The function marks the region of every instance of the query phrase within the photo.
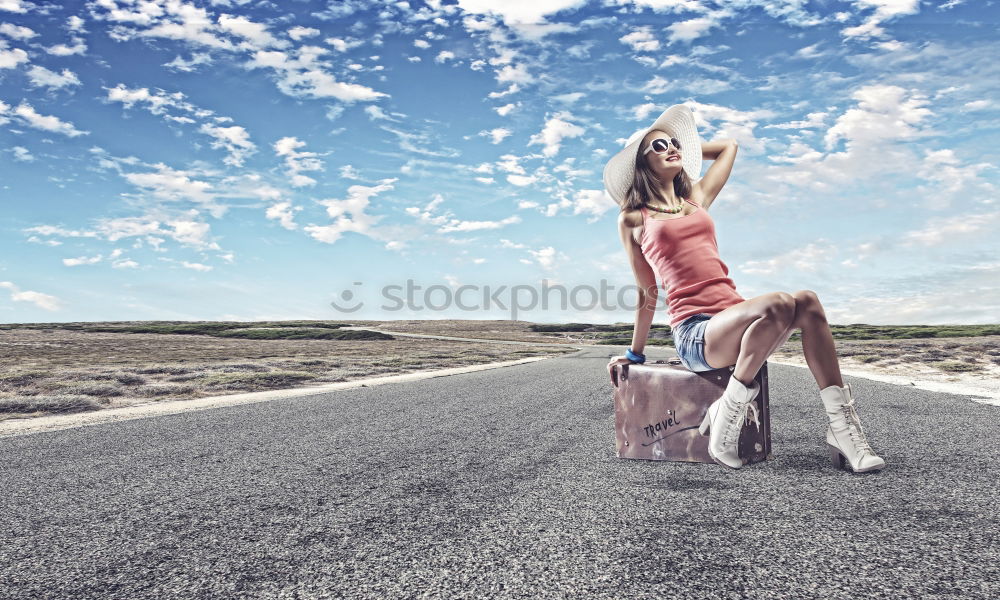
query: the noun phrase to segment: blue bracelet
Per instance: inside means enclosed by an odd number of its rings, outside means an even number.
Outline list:
[[[631,348],[632,347],[628,347],[625,354],[626,358],[634,362],[639,363],[644,363],[646,359],[645,355],[634,353]]]

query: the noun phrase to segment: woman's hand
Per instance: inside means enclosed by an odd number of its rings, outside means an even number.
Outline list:
[[[613,387],[618,387],[617,375],[618,371],[616,367],[619,365],[630,364],[635,364],[625,356],[619,356],[611,359],[607,366]]]

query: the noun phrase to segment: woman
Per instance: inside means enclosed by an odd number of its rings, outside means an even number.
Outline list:
[[[640,291],[632,344],[624,356],[614,357],[608,364],[609,372],[623,364],[644,362],[643,350],[654,314],[658,293],[654,270],[665,284],[672,334],[678,355],[685,367],[696,372],[735,366],[724,394],[710,406],[699,430],[709,437],[709,453],[717,463],[733,468],[742,466],[736,444],[746,407],[760,392],[754,378],[768,357],[798,329],[802,331],[802,343],[806,361],[819,386],[821,398],[830,422],[826,437],[834,463],[856,472],[879,470],[886,465],[867,442],[854,405],[851,388],[842,382],[834,342],[822,305],[814,292],[805,289],[794,293],[774,292],[748,299],[739,295],[717,248],[714,224],[707,212],[728,179],[739,147],[734,139],[701,143],[691,111],[684,104],[669,107],[647,130],[636,132],[605,168],[604,181],[608,192],[622,208],[617,225]],[[704,177],[696,181],[703,159],[714,160]]]

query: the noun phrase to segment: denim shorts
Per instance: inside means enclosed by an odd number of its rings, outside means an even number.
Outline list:
[[[708,320],[713,316],[705,313],[701,313],[690,316],[671,330],[677,354],[683,365],[690,371],[699,372],[715,369],[708,365],[704,358],[705,334]]]

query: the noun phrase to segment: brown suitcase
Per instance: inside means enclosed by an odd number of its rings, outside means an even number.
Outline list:
[[[678,358],[638,364],[617,365],[612,372],[612,383],[616,384],[614,392],[616,445],[618,458],[715,463],[708,454],[708,436],[700,435],[698,428],[710,404],[721,397],[727,387],[733,367],[694,373],[684,367]],[[745,465],[771,459],[771,445],[767,365],[766,361],[755,377],[761,391],[748,408],[738,442],[739,454]]]

